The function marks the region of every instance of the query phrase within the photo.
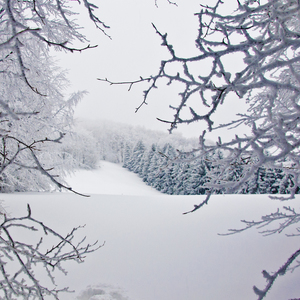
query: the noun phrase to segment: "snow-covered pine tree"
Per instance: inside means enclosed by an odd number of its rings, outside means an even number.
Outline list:
[[[276,170],[263,168],[260,168],[259,171],[258,181],[257,183],[259,191],[259,194],[277,194],[279,191],[279,182],[277,182],[276,183],[277,179],[282,179],[277,177]]]
[[[152,144],[150,149],[149,150],[145,152],[144,157],[144,161],[140,175],[144,182],[147,182],[148,174],[149,176],[149,171],[151,163],[152,157],[155,155],[156,149],[157,146],[154,144]]]
[[[197,159],[190,161],[187,176],[184,183],[185,189],[184,194],[191,195],[202,195],[206,193],[207,188],[204,187],[205,183],[206,168],[203,162],[199,162]]]
[[[125,143],[125,147],[123,159],[123,166],[124,168],[128,168],[129,166],[130,161],[132,154],[132,150],[128,143]]]
[[[160,171],[161,155],[157,152],[159,151],[158,147],[155,147],[155,152],[154,150],[150,158],[150,156],[149,157],[150,159],[149,164],[148,171],[147,173],[145,182],[149,185],[153,187],[155,187],[157,179],[158,179],[158,175]]]
[[[161,156],[161,162],[159,166],[159,170],[160,170],[158,175],[159,179],[156,184],[156,188],[163,193],[172,194],[174,193],[174,187],[176,183],[175,181],[173,169],[174,165],[173,159],[174,160],[176,156],[176,150],[168,143],[163,146],[162,150],[158,152]]]
[[[138,141],[136,145],[134,147],[132,151],[131,157],[130,158],[128,162],[127,160],[126,167],[127,169],[135,173],[139,173],[142,169],[142,159],[146,149],[144,144],[142,141]]]
[[[179,163],[180,162],[176,162],[172,164],[171,173],[170,177],[171,176],[173,183],[172,189],[173,193],[172,194],[174,195],[183,194],[185,193],[181,193],[182,188],[182,183],[180,180],[180,175],[181,175],[184,168],[185,164]]]

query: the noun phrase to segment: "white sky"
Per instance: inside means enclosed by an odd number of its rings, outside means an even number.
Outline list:
[[[148,100],[148,106],[143,106],[139,112],[135,114],[135,108],[143,101],[143,91],[147,88],[146,84],[134,85],[130,92],[127,91],[128,86],[114,86],[98,81],[97,78],[107,78],[112,81],[124,81],[137,80],[140,76],[145,77],[156,74],[160,65],[160,61],[169,57],[166,49],[162,47],[160,38],[155,32],[151,24],[153,22],[162,33],[168,32],[169,41],[174,44],[177,53],[184,57],[198,53],[193,43],[197,35],[198,21],[194,13],[201,11],[199,3],[212,5],[212,1],[204,0],[177,0],[178,7],[168,4],[167,0],[157,0],[158,9],[155,5],[154,0],[111,0],[104,2],[100,1],[98,15],[101,20],[112,28],[106,31],[112,37],[112,41],[102,34],[85,15],[87,14],[83,9],[79,21],[84,28],[83,32],[91,42],[92,45],[99,44],[97,48],[78,53],[56,54],[60,61],[59,65],[64,69],[68,69],[71,85],[68,92],[86,89],[89,93],[79,105],[76,110],[76,116],[91,119],[106,119],[134,125],[140,125],[152,129],[165,131],[170,127],[156,120],[156,117],[172,120],[173,111],[169,109],[169,104],[176,104],[179,89],[166,87],[162,80],[158,90],[152,91]],[[198,136],[206,127],[205,123],[199,123],[186,126],[182,124],[177,131],[183,132],[186,137]],[[229,101],[228,106],[232,115],[240,109],[240,103]],[[228,13],[232,11],[236,0],[227,0],[223,10]],[[222,119],[229,114],[222,112],[217,119]]]

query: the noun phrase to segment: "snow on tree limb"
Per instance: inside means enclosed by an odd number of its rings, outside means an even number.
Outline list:
[[[259,289],[255,286],[253,286],[254,293],[258,296],[257,300],[261,300],[265,298],[273,285],[278,276],[282,276],[286,274],[287,271],[290,266],[300,254],[300,249],[298,249],[298,250],[294,252],[282,266],[275,272],[271,275],[265,270],[262,271],[263,277],[267,280],[267,284],[263,290]]]
[[[84,94],[80,92],[73,95],[70,100],[64,99],[63,88],[67,81],[63,72],[59,71],[49,56],[49,47],[53,45],[54,49],[72,52],[81,51],[96,47],[88,44],[86,38],[79,32],[79,28],[74,19],[75,13],[68,5],[71,1],[52,0],[48,1],[34,0],[26,1],[4,0],[0,12],[0,76],[2,87],[0,94],[0,170],[1,191],[45,190],[54,185],[74,192],[49,171],[59,164],[61,165],[55,169],[58,175],[64,174],[59,151],[55,145],[59,143],[62,137],[61,133],[70,132],[74,110],[74,106]],[[96,6],[89,1],[77,2],[84,5],[92,22],[96,24],[97,28],[105,32],[109,27],[102,22],[95,14]],[[82,47],[75,47],[71,44],[76,41],[86,44]],[[38,171],[47,176],[50,181],[38,177]],[[53,151],[44,151],[47,147]],[[68,161],[64,161],[65,167]],[[32,182],[25,184],[27,180]]]
[[[61,292],[71,292],[66,288],[58,289],[53,274],[56,269],[66,274],[62,264],[66,261],[71,261],[82,262],[87,254],[95,251],[104,245],[97,245],[98,241],[92,244],[85,244],[85,238],[76,243],[74,240],[75,234],[82,226],[73,228],[65,237],[49,227],[37,219],[33,218],[31,208],[27,204],[27,215],[23,217],[8,217],[4,212],[0,227],[1,234],[0,239],[0,250],[1,254],[0,261],[0,276],[1,298],[8,300],[13,299],[16,297],[23,297],[23,299],[46,299],[45,296],[50,296],[54,299],[59,299],[58,296]],[[35,275],[35,271],[39,266],[43,268],[45,272],[51,280],[53,287],[44,285]],[[34,232],[38,233],[41,237],[35,244],[29,238]],[[17,237],[15,228],[25,232],[26,239]]]
[[[210,132],[225,128],[250,127],[252,132],[240,136],[236,135],[231,141],[223,141],[222,135],[214,144],[206,142],[205,130],[199,138],[200,142],[198,152],[203,161],[210,159],[210,167],[204,187],[208,189],[206,198],[185,214],[193,212],[207,204],[212,193],[219,191],[229,194],[242,192],[253,180],[260,170],[282,170],[285,180],[288,176],[293,179],[293,184],[287,187],[288,197],[271,197],[281,200],[293,199],[300,186],[300,35],[300,4],[298,0],[237,1],[237,9],[231,15],[222,15],[222,1],[218,0],[214,6],[201,6],[201,11],[195,14],[199,22],[198,35],[195,42],[199,54],[186,57],[178,54],[176,47],[169,42],[168,35],[153,25],[154,28],[169,56],[167,60],[162,60],[156,73],[143,79],[129,82],[130,87],[135,83],[143,81],[149,84],[144,92],[142,101],[137,110],[151,99],[151,92],[157,88],[159,81],[166,80],[167,85],[177,85],[181,88],[178,98],[170,100],[170,107],[174,116],[170,119],[159,118],[162,122],[170,124],[169,133],[173,132],[180,125],[203,121]],[[285,208],[286,212],[277,212],[263,217],[260,221],[243,221],[247,227],[239,230],[233,230],[232,233],[240,232],[255,226],[265,226],[276,221],[281,221],[279,227],[273,230],[265,229],[265,234],[280,232],[288,226],[299,222],[299,215],[291,208]],[[225,124],[215,125],[215,113],[223,110],[222,106],[234,95],[247,104],[248,109],[247,113],[238,114],[237,118]],[[263,275],[267,280],[267,286],[261,290],[254,286],[254,291],[260,300],[266,296],[278,275],[283,275],[300,254],[298,249],[277,272],[272,275],[263,270]],[[243,60],[238,71],[225,64],[227,55],[239,55]],[[207,68],[204,73],[199,67],[200,63]],[[187,157],[189,152],[182,152],[182,157]],[[211,153],[220,154],[211,158]],[[189,153],[195,155],[195,149]]]
[[[299,16],[300,7],[297,1],[289,0],[270,0],[263,4],[256,1],[251,1],[243,4],[239,1],[237,10],[230,15],[222,15],[222,1],[217,1],[215,6],[203,6],[200,12],[195,14],[199,21],[198,36],[195,43],[200,54],[190,57],[179,56],[176,51],[176,47],[169,43],[167,34],[163,34],[153,23],[154,30],[161,38],[162,46],[166,48],[170,58],[162,61],[159,69],[156,74],[135,81],[122,83],[130,86],[141,81],[149,82],[149,87],[144,92],[143,100],[137,110],[148,101],[152,90],[157,87],[157,82],[166,78],[169,84],[180,84],[182,89],[178,96],[180,100],[178,105],[171,104],[170,108],[175,112],[172,120],[158,120],[170,124],[170,133],[181,124],[189,124],[194,122],[205,121],[209,131],[217,131],[222,128],[249,126],[253,129],[251,133],[226,142],[218,141],[215,146],[205,143],[205,137],[201,136],[202,143],[199,149],[199,154],[205,156],[207,152],[220,151],[226,151],[226,155],[219,161],[215,160],[216,170],[211,175],[212,180],[209,184],[211,188],[224,188],[228,194],[239,192],[243,185],[254,173],[259,167],[278,168],[289,168],[289,173],[295,178],[295,186],[290,188],[290,198],[293,198],[299,183],[299,150],[300,88],[299,72],[300,68],[300,60],[299,51],[300,47]],[[222,111],[222,104],[232,97],[233,93],[246,102],[249,108],[248,113],[238,115],[238,119],[228,123],[215,126],[214,114],[218,111]],[[227,180],[233,165],[242,165],[244,158],[251,156],[251,162],[244,166],[241,178],[234,183]],[[243,56],[243,64],[238,71],[233,71],[224,64],[224,58],[229,55],[238,54]],[[209,58],[211,62],[208,75],[203,75],[192,70],[193,63],[206,62]],[[168,66],[174,65],[179,66],[176,76],[168,72]],[[198,105],[189,105],[191,97],[198,97]],[[105,79],[111,84],[117,84]]]

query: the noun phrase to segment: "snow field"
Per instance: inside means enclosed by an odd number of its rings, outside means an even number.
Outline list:
[[[27,202],[31,205],[32,215],[59,232],[65,234],[75,226],[87,224],[84,228],[78,232],[78,240],[83,236],[87,236],[87,242],[91,243],[97,240],[105,245],[97,251],[88,255],[82,264],[66,263],[65,267],[69,272],[68,277],[61,274],[56,275],[57,283],[60,287],[68,286],[76,293],[68,294],[61,294],[61,300],[213,300],[221,299],[230,300],[254,300],[258,298],[252,291],[253,284],[262,289],[266,282],[261,274],[261,270],[276,271],[299,246],[298,238],[288,238],[283,234],[263,237],[255,230],[250,230],[240,234],[231,236],[219,236],[218,233],[225,233],[228,228],[241,228],[240,219],[259,219],[261,215],[272,212],[286,204],[270,200],[267,196],[235,195],[213,196],[208,204],[194,214],[181,215],[204,199],[200,196],[183,196],[149,195],[146,186],[145,195],[112,195],[113,191],[107,195],[102,194],[102,182],[98,182],[99,194],[93,194],[88,199],[69,193],[2,194],[1,199],[5,201],[6,210],[17,216],[25,215]],[[298,298],[300,294],[299,277],[299,269],[278,279],[267,298],[273,300]],[[112,177],[114,182],[105,182],[106,186],[115,187],[114,192],[128,192],[117,190],[122,186],[121,182],[115,182],[120,174]],[[83,171],[87,185],[95,180],[95,172]],[[297,208],[299,197],[288,204]],[[132,182],[141,186],[137,176]],[[119,168],[120,173],[128,171]],[[83,176],[80,171],[76,176]],[[131,194],[135,188],[130,187]]]
[[[130,172],[119,165],[105,161],[101,161],[99,165],[99,169],[93,170],[79,170],[75,172],[70,176],[68,176],[66,180],[68,184],[78,191],[82,193],[96,194],[129,195],[164,195],[147,185],[135,174]]]

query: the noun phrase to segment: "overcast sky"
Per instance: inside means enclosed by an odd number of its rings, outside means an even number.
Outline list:
[[[111,86],[106,83],[98,81],[97,78],[107,78],[112,81],[124,81],[137,80],[140,76],[145,77],[156,74],[160,65],[160,60],[169,58],[167,50],[161,46],[161,41],[151,24],[153,22],[162,33],[168,32],[168,39],[175,47],[178,54],[186,57],[198,53],[194,42],[197,35],[198,21],[194,13],[200,12],[200,3],[212,5],[212,1],[204,0],[177,0],[178,6],[168,4],[168,0],[157,0],[158,8],[153,0],[112,0],[108,1],[99,1],[98,17],[112,28],[106,31],[111,36],[112,40],[107,37],[93,25],[87,17],[85,11],[81,8],[82,14],[78,17],[80,25],[84,27],[83,32],[90,41],[91,45],[98,44],[97,48],[84,51],[80,53],[56,54],[61,67],[69,70],[68,77],[71,83],[68,92],[86,89],[89,93],[78,106],[76,110],[76,116],[85,118],[111,120],[124,123],[144,126],[151,129],[167,131],[168,125],[157,121],[156,117],[171,120],[173,112],[168,108],[169,104],[176,104],[179,89],[175,87],[167,88],[162,81],[158,89],[151,93],[148,100],[148,105],[141,108],[139,112],[135,114],[135,108],[143,101],[143,92],[146,88],[147,84],[137,84],[128,92],[128,86]],[[181,126],[178,131],[183,132],[186,137],[197,137],[205,128],[205,124],[198,123],[187,126]],[[229,12],[233,10],[235,1],[227,0],[223,10]],[[231,112],[239,107],[238,103],[229,103]]]

